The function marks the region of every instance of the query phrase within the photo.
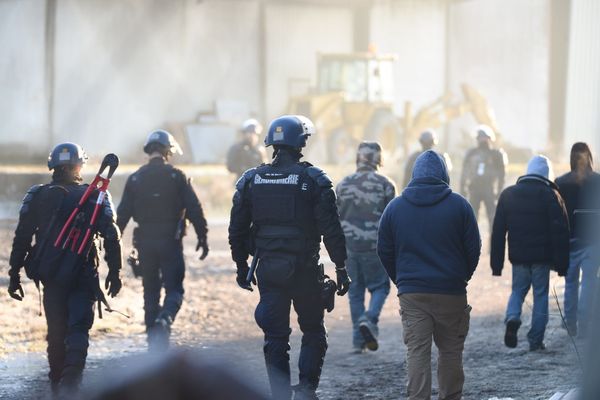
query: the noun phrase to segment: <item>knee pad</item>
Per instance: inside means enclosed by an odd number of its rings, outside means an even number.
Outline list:
[[[264,355],[267,362],[275,362],[283,360],[289,363],[289,356],[290,346],[288,340],[282,339],[277,339],[267,338],[264,343],[263,348]]]

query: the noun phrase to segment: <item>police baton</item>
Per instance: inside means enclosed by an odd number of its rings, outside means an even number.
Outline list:
[[[254,279],[254,275],[259,261],[258,253],[255,253],[247,276],[246,279],[246,283],[250,286]]]

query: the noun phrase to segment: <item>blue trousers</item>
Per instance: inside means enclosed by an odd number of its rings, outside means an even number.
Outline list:
[[[264,333],[264,345],[263,350],[273,399],[284,400],[291,398],[289,343],[289,337],[291,333],[290,322],[290,313],[292,303],[297,314],[299,326],[303,334],[298,364],[299,374],[299,383],[313,390],[317,389],[327,348],[327,336],[324,321],[324,311],[320,297],[321,289],[318,279],[317,265],[308,264],[297,268],[289,284],[281,285],[272,284],[263,276],[259,265],[257,272],[260,300],[255,312],[255,320]]]
[[[570,262],[569,269],[565,278],[564,302],[565,316],[567,326],[572,327],[576,327],[578,322],[582,331],[586,329],[588,318],[589,308],[593,300],[598,266],[593,254],[595,248],[582,246],[578,247],[574,241],[571,242],[572,249],[570,253]],[[581,277],[581,291],[580,288],[580,275]]]
[[[142,270],[142,277],[144,292],[145,323],[147,328],[152,327],[156,319],[161,312],[168,314],[174,320],[182,304],[184,292],[183,283],[185,272],[182,242],[167,236],[161,239],[147,239],[139,240],[138,244],[139,259]],[[161,290],[164,286],[165,292],[164,300],[161,306]]]
[[[390,280],[384,268],[375,252],[354,252],[348,251],[347,266],[348,273],[352,282],[348,293],[351,315],[353,326],[353,347],[362,347],[364,344],[364,340],[359,330],[359,321],[364,315],[373,325],[377,329],[380,314],[390,290]],[[365,308],[365,293],[367,290],[371,295],[368,308]]]
[[[550,267],[546,265],[535,264],[531,265],[517,265],[513,265],[512,289],[507,308],[505,322],[512,320],[521,321],[522,306],[529,289],[533,287],[533,310],[532,314],[531,327],[527,335],[530,345],[535,346],[543,342],[546,327],[549,317],[549,302],[548,300]]]
[[[51,382],[58,383],[66,370],[80,376],[85,366],[89,341],[89,331],[93,325],[95,300],[94,283],[84,279],[79,279],[72,288],[66,288],[55,282],[44,283],[43,302],[48,329],[47,336],[47,351],[50,370],[49,375]]]

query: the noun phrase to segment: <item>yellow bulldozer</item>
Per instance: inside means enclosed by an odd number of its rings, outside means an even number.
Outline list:
[[[415,112],[411,102],[404,103],[404,117],[399,117],[395,115],[394,63],[398,57],[392,54],[370,53],[334,54],[318,54],[317,87],[310,93],[289,98],[288,113],[307,115],[315,124],[318,135],[310,141],[308,151],[310,158],[333,163],[343,163],[351,161],[354,157],[357,144],[363,140],[375,140],[381,143],[387,154],[399,159],[407,154],[410,145],[424,129],[439,128],[448,121],[470,112],[478,123],[487,124],[498,134],[494,115],[485,98],[473,88],[465,84],[461,85],[464,99],[456,101],[451,94],[446,94]]]

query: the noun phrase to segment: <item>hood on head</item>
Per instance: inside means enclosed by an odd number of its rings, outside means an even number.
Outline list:
[[[541,176],[549,180],[553,180],[554,176],[551,164],[549,159],[545,156],[541,155],[537,155],[532,158],[529,162],[527,168],[527,175],[536,175]]]
[[[413,168],[412,179],[427,178],[432,178],[437,179],[449,185],[450,181],[446,164],[444,159],[436,152],[432,150],[429,150],[422,153],[416,160]]]
[[[420,206],[430,206],[438,203],[445,199],[452,191],[449,186],[450,180],[446,164],[442,156],[432,150],[428,150],[421,154],[415,162],[413,170],[412,179],[409,185],[402,193],[402,197],[411,203]]]

